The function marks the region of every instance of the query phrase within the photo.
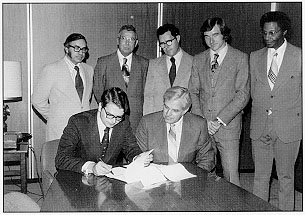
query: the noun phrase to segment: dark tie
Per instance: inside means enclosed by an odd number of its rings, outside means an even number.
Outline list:
[[[102,147],[101,158],[104,159],[109,143],[109,134],[110,128],[108,127],[107,126],[104,130],[104,135],[101,143],[102,145]]]
[[[74,68],[77,72],[75,79],[75,87],[78,93],[80,100],[81,102],[82,100],[83,92],[84,88],[82,79],[80,75],[79,68],[80,67],[76,66]]]
[[[171,57],[170,60],[172,63],[169,74],[169,75],[170,82],[171,88],[173,84],[176,76],[176,71],[175,58],[173,57]]]
[[[278,67],[276,61],[277,54],[276,52],[273,56],[270,68],[268,73],[268,77],[270,81],[274,84],[275,84],[276,79],[278,71]]]
[[[125,58],[123,58],[123,63],[122,68],[123,76],[125,83],[126,87],[128,86],[129,78],[130,74],[127,63],[127,59]]]
[[[217,60],[219,56],[220,55],[216,53],[215,55],[214,53],[214,58],[211,64],[211,71],[214,72],[215,72],[215,71],[218,67],[219,65]]]

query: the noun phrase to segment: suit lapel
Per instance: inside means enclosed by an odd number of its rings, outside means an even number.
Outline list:
[[[183,160],[184,155],[187,150],[188,145],[185,143],[188,143],[191,136],[191,129],[189,123],[190,125],[187,115],[188,114],[184,115],[183,120],[181,135],[180,145],[178,155],[178,162],[182,160]]]
[[[71,98],[71,101],[73,101],[79,104],[81,104],[81,102],[77,92],[73,81],[70,73],[69,68],[67,64],[64,60],[61,61],[62,65],[61,68],[63,68],[62,76],[63,75],[62,81],[66,82],[63,84],[66,85],[66,92],[64,92],[67,96],[67,98]]]
[[[100,139],[98,127],[97,122],[97,111],[94,111],[92,115],[90,115],[89,124],[88,129],[87,127],[87,132],[93,134],[91,135],[85,135],[88,136],[90,138],[89,143],[94,147],[92,148],[96,148],[96,145],[98,145],[99,151],[100,152],[102,151],[101,144],[97,144],[101,142]],[[101,153],[95,153],[98,155]],[[99,158],[100,157],[96,158],[98,160]]]
[[[165,152],[163,153],[159,153],[165,156],[161,158],[161,160],[165,160],[169,161],[168,149],[167,132],[166,122],[165,121],[162,114],[160,114],[160,117],[159,124],[156,125],[158,129],[156,129],[160,132],[154,135],[156,135],[160,137],[159,140],[162,140],[158,142],[159,146],[160,152]]]
[[[160,60],[160,69],[155,70],[159,73],[159,74],[162,80],[163,80],[164,86],[169,86],[170,88],[169,75],[168,77],[168,73],[167,69],[168,71],[166,60],[166,55],[164,54]]]
[[[292,52],[291,47],[288,42],[287,45],[283,58],[281,66],[279,69],[279,72],[274,86],[273,91],[276,91],[287,79],[291,74],[291,70],[290,68],[293,64],[295,60],[293,56],[293,50]]]
[[[261,62],[260,63],[257,67],[258,76],[257,76],[259,81],[263,83],[263,86],[266,86],[266,89],[267,87],[270,92],[271,90],[271,89],[269,85],[267,74],[267,60],[268,50],[266,47],[263,51],[262,55],[260,57],[257,62]]]

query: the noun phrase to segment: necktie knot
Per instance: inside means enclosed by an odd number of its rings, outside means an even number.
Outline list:
[[[175,63],[175,58],[173,57],[171,57],[170,60],[172,63],[172,64]]]
[[[123,58],[123,64],[126,64],[127,62],[127,58]]]
[[[79,68],[80,67],[76,66],[73,68],[78,72],[79,72]]]
[[[110,129],[111,128],[107,127],[104,129],[104,133],[109,133]]]

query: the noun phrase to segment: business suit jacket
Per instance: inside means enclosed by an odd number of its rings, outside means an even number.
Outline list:
[[[80,112],[90,110],[90,101],[92,93],[93,75],[93,68],[89,65],[85,63],[80,63],[80,74],[82,78],[84,87],[83,96],[81,102],[73,81],[67,64],[64,59],[62,59],[54,63],[45,66],[40,74],[36,85],[35,85],[32,97],[32,104],[39,113],[47,120],[46,139],[48,141],[60,138],[70,116]]]
[[[97,109],[95,109],[74,115],[70,118],[67,126],[64,130],[63,134],[60,140],[55,162],[56,168],[64,170],[71,170],[76,172],[80,172],[83,165],[88,161],[98,162],[101,157],[102,147],[99,134],[97,120]],[[102,161],[108,164],[113,165],[117,164],[117,158],[122,150],[128,161],[132,161],[134,157],[142,152],[137,144],[136,139],[132,132],[129,121],[126,119],[114,126],[112,132],[109,145],[107,149],[106,154]]]
[[[215,149],[213,148],[211,138],[208,133],[206,120],[201,117],[195,115],[190,113],[186,113],[183,118],[182,130],[180,146],[178,154],[178,162],[189,162],[196,163],[199,167],[210,171],[214,168],[215,164]],[[166,123],[161,112],[162,111],[146,115],[142,118],[137,129],[136,136],[138,144],[143,151],[154,149],[153,154],[154,158],[154,162],[169,162],[168,148]]]
[[[252,105],[250,137],[255,140],[258,140],[264,131],[269,109],[272,108],[273,124],[273,128],[280,139],[286,143],[296,141],[302,139],[302,70],[301,49],[288,43],[284,54],[283,59],[273,90],[271,92],[267,77],[267,47],[251,53],[250,58],[251,88]]]
[[[94,70],[94,78],[93,89],[96,100],[100,103],[101,96],[104,90],[108,89],[112,87],[118,87],[125,91],[128,97],[130,108],[130,121],[132,129],[135,130],[143,114],[144,90],[147,72],[148,64],[148,60],[145,58],[137,55],[133,53],[132,58],[132,64],[130,70],[130,74],[128,88],[126,88],[117,54],[116,52],[109,55],[98,58],[97,64]]]
[[[221,126],[219,130],[213,135],[225,140],[230,140],[239,139],[241,131],[242,109],[245,107],[249,100],[250,95],[249,88],[250,87],[249,74],[248,55],[228,45],[228,49],[226,55],[218,69],[218,77],[216,80],[215,90],[212,89],[210,76],[211,68],[210,50],[209,49],[195,56],[191,76],[189,83],[189,90],[191,94],[192,104],[192,113],[203,116],[208,120],[215,120],[217,116],[228,126]]]
[[[169,77],[167,65],[166,60],[166,55],[164,55],[155,59],[151,59],[149,62],[148,72],[147,75],[147,79],[144,92],[144,99],[143,114],[146,115],[146,114],[159,111],[163,109],[163,95],[167,89],[171,87]],[[193,60],[193,56],[190,55],[181,49],[183,55],[181,60],[180,65],[176,73],[176,77],[173,86],[177,86],[188,87],[188,83],[191,73],[191,69]]]

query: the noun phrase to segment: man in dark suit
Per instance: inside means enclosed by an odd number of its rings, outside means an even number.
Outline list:
[[[145,58],[135,54],[133,52],[138,43],[138,38],[135,27],[131,25],[123,25],[119,31],[117,40],[118,50],[110,55],[100,57],[94,70],[93,92],[98,103],[100,102],[101,94],[107,89],[114,87],[118,87],[124,90],[128,96],[130,108],[130,124],[134,132],[143,114],[144,90],[148,65],[148,60]]]
[[[168,89],[164,94],[163,98],[164,102],[163,107],[163,111],[153,113],[143,116],[136,131],[136,135],[137,141],[141,149],[145,151],[147,150],[154,149],[153,154],[155,162],[167,162],[171,163],[182,162],[191,162],[196,164],[201,168],[210,171],[215,167],[215,151],[212,145],[212,140],[208,133],[206,119],[188,112],[191,104],[190,94],[186,88],[176,86]]]
[[[263,37],[266,47],[257,51],[251,53],[250,58],[251,90],[252,104],[250,136],[252,140],[252,150],[255,168],[254,186],[253,190],[254,194],[267,201],[269,197],[269,184],[273,162],[275,159],[277,173],[280,185],[279,198],[279,208],[282,210],[294,210],[294,166],[298,153],[302,136],[302,53],[301,49],[287,42],[285,38],[290,29],[291,23],[289,18],[285,13],[278,11],[265,13],[261,18],[260,23]]]
[[[234,48],[228,44],[230,41],[230,30],[227,26],[222,18],[215,17],[213,18],[208,18],[203,24],[200,30],[204,41],[209,49],[195,56],[193,64],[192,73],[190,78],[189,87],[193,104],[192,109],[192,113],[200,115],[207,119],[209,133],[212,135],[220,154],[223,171],[225,179],[239,186],[240,185],[238,169],[239,157],[239,142],[242,124],[242,110],[248,102],[250,96],[249,87],[249,76],[248,55]]]
[[[124,115],[129,112],[128,99],[126,93],[119,88],[114,87],[105,91],[101,97],[98,109],[83,112],[72,116],[69,120],[68,124],[65,129],[59,143],[57,154],[55,160],[55,165],[57,169],[74,171],[87,174],[92,173],[96,175],[103,175],[109,173],[113,165],[117,164],[117,158],[122,151],[129,162],[141,156],[142,151],[137,144],[135,136],[134,136],[128,119],[124,119]],[[153,160],[151,154],[145,161],[145,165],[149,164],[150,160]]]
[[[179,29],[175,25],[171,24],[165,24],[157,29],[157,36],[159,43],[160,47],[164,53],[162,56],[155,59],[150,60],[147,75],[147,79],[144,92],[144,98],[143,113],[144,115],[158,111],[161,111],[163,106],[163,95],[165,91],[169,88],[173,86],[178,86],[187,87],[191,72],[193,57],[184,51],[180,46],[180,41],[181,39]]]

